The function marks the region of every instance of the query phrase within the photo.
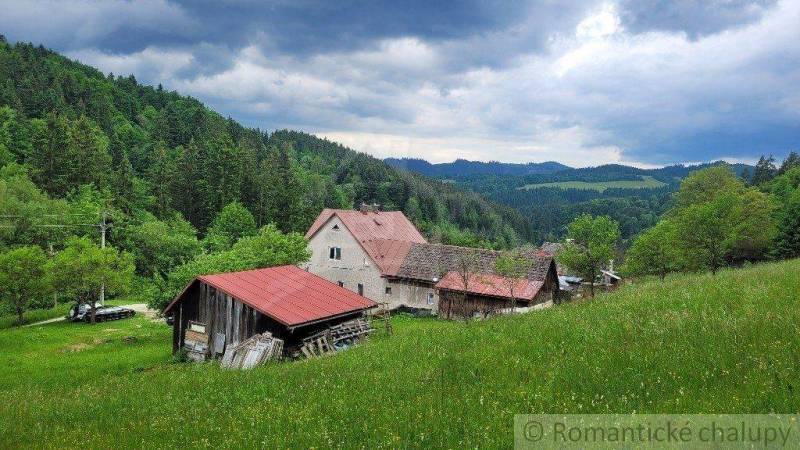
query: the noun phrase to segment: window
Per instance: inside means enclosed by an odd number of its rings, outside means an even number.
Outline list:
[[[364,292],[364,288],[363,284],[359,283],[357,287],[358,289],[358,294],[363,296]]]
[[[332,230],[337,231],[339,231],[340,228],[339,228],[338,224],[334,225],[332,228]]]
[[[339,281],[337,282],[340,287],[343,287],[344,286],[344,282],[343,281]]]
[[[427,298],[427,304],[429,305],[433,305],[434,303],[434,293],[428,293]]]
[[[330,247],[329,250],[329,259],[334,260],[341,260],[341,248],[339,247]]]
[[[388,285],[385,289],[385,294],[387,295],[391,295],[392,293],[392,288],[389,286]]]

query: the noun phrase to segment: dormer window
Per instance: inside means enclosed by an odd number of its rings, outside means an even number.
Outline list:
[[[341,260],[341,248],[339,247],[330,247],[329,250],[329,259],[332,260]]]

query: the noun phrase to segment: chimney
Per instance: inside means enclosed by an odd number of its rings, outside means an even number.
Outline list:
[[[359,210],[362,214],[366,214],[370,212],[374,212],[376,213],[380,211],[380,205],[376,204],[376,203],[371,205],[364,203],[362,203],[359,208]]]

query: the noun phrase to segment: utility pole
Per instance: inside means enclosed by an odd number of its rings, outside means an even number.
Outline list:
[[[52,259],[53,258],[55,254],[52,242],[48,243],[49,254],[49,258]],[[54,289],[53,296],[53,302],[54,308],[58,306],[58,295],[57,290]]]
[[[103,211],[101,217],[100,229],[101,231],[101,248],[105,249],[106,239],[106,232],[108,227],[106,221],[106,213],[107,212]],[[99,304],[104,307],[105,295],[105,285],[104,282],[101,286]]]

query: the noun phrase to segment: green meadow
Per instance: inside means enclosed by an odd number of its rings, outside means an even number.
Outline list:
[[[266,365],[250,371],[225,371],[212,364],[173,363],[170,353],[170,327],[144,317],[95,325],[62,323],[0,330],[0,448],[130,447],[200,447],[239,448],[314,447],[381,448],[456,447],[509,448],[514,413],[737,413],[800,412],[800,259],[708,274],[669,276],[665,282],[646,280],[630,283],[616,292],[524,315],[464,323],[396,317],[393,337],[376,336],[366,344],[320,359]]]
[[[568,189],[595,190],[602,193],[607,189],[615,188],[626,189],[639,189],[658,188],[666,185],[666,183],[657,180],[651,176],[642,176],[640,180],[625,180],[602,182],[568,181],[560,182],[530,184],[520,187],[519,189],[529,190],[531,189],[551,187],[553,188]]]

